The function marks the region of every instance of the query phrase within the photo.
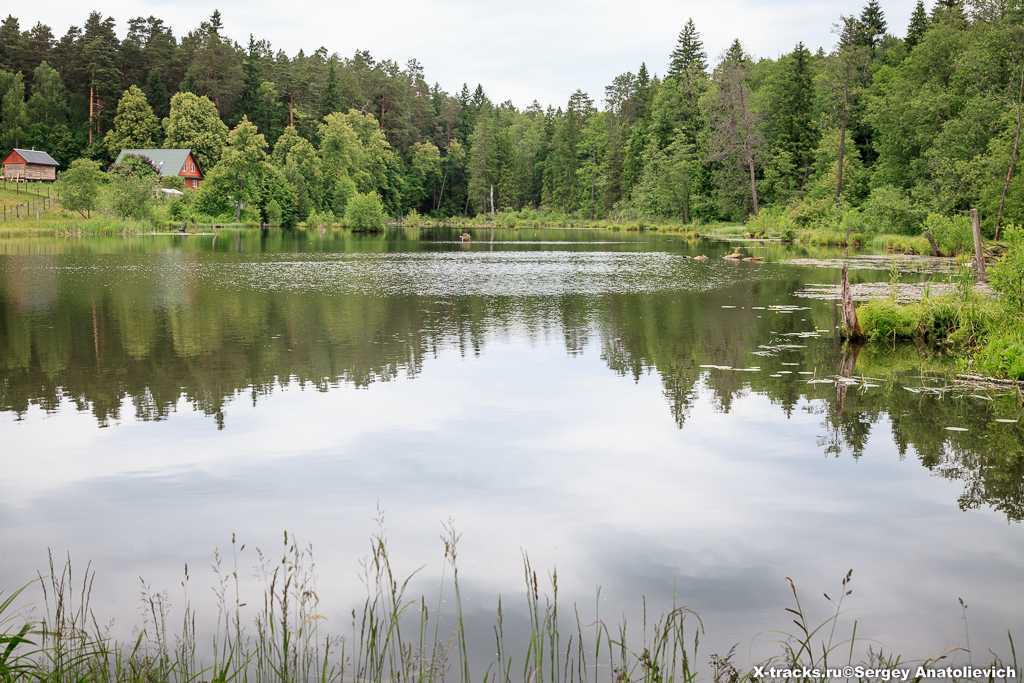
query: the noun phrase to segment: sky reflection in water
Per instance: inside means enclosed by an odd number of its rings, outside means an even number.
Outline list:
[[[833,271],[772,265],[697,264],[682,257],[704,248],[717,257],[725,246],[633,239],[623,245],[501,244],[495,252],[461,251],[461,245],[343,245],[340,252],[288,253],[287,243],[262,252],[143,248],[133,255],[83,249],[78,253],[0,258],[3,472],[0,482],[3,586],[19,585],[44,566],[47,547],[97,569],[97,611],[127,628],[138,622],[138,576],[175,597],[185,561],[192,567],[192,602],[203,603],[213,548],[229,546],[232,532],[251,546],[276,551],[285,528],[316,549],[325,614],[341,625],[361,594],[356,561],[367,553],[377,504],[385,510],[392,551],[402,571],[426,565],[413,588],[432,592],[441,568],[440,520],[453,518],[463,537],[459,566],[481,653],[486,650],[498,593],[510,609],[522,593],[521,548],[529,551],[535,569],[558,568],[561,599],[592,615],[596,586],[602,585],[602,613],[638,621],[641,594],[655,613],[670,601],[674,577],[679,601],[699,611],[707,629],[705,654],[739,644],[744,659],[755,634],[787,626],[788,575],[823,617],[825,600],[852,566],[859,631],[911,657],[932,654],[963,634],[958,596],[968,602],[972,645],[1004,651],[1005,629],[1021,627],[1021,427],[991,422],[1018,409],[1012,398],[927,397],[902,390],[921,373],[916,353],[863,352],[856,373],[880,378],[879,387],[848,391],[841,413],[833,385],[806,385],[807,372],[835,376],[842,354],[830,336],[799,340],[777,334],[832,327],[831,305],[788,296],[807,281],[832,282]],[[771,357],[752,353],[779,340],[806,346]],[[811,308],[786,315],[752,308],[792,303]],[[763,368],[743,373],[698,367],[707,364]],[[774,636],[761,636],[753,653],[772,653]],[[971,432],[944,432],[955,419]],[[854,275],[886,280],[887,272]]]

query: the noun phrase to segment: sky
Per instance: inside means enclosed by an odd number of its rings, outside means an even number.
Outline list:
[[[228,37],[245,44],[250,33],[293,55],[301,48],[309,52],[321,46],[346,57],[365,49],[378,59],[391,59],[402,64],[415,57],[424,67],[426,79],[451,92],[480,83],[494,102],[510,101],[523,108],[535,99],[542,105],[563,105],[578,87],[600,102],[606,85],[618,74],[637,71],[643,61],[652,73],[663,74],[680,31],[689,17],[693,17],[712,62],[737,37],[754,56],[774,58],[791,50],[799,40],[812,50],[829,49],[836,41],[830,30],[841,14],[859,14],[866,0],[803,2],[792,0],[719,0],[715,2],[675,2],[668,0],[518,0],[394,0],[390,2],[295,0],[285,3],[268,0],[222,0],[214,4],[192,0],[107,0],[94,9],[115,18],[122,38],[128,18],[153,15],[163,19],[180,38],[210,16],[215,6],[222,14]],[[72,0],[55,0],[45,3],[30,3],[9,9],[20,19],[23,30],[42,20],[60,37],[72,23],[81,27],[88,15],[88,5]],[[903,36],[916,0],[881,1],[891,34]]]

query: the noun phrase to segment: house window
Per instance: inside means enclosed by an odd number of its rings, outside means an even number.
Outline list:
[[[194,172],[195,170],[195,166],[193,162],[191,165],[190,163],[190,171]]]
[[[193,179],[192,182],[192,187],[195,188],[197,187],[197,180]]]

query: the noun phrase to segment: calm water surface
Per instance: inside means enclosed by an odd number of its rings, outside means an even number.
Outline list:
[[[592,620],[598,585],[602,616],[640,621],[643,596],[654,613],[675,599],[701,613],[707,633],[701,650],[723,652],[736,643],[743,661],[775,652],[773,629],[787,629],[790,576],[815,616],[827,614],[825,598],[853,568],[852,616],[860,633],[910,657],[923,657],[964,641],[963,598],[973,650],[1007,652],[1006,630],[1024,634],[1024,433],[1020,419],[1019,397],[948,388],[951,369],[924,349],[868,349],[844,359],[833,302],[794,297],[805,284],[837,282],[832,268],[786,265],[787,258],[837,256],[837,252],[745,243],[764,263],[725,263],[726,243],[685,243],[670,235],[547,230],[479,231],[470,246],[456,242],[457,231],[425,229],[366,236],[241,232],[217,236],[6,240],[0,248],[0,587],[21,586],[47,564],[47,549],[97,570],[93,607],[123,635],[139,622],[140,578],[181,606],[183,565],[190,565],[190,599],[203,615],[214,548],[227,549],[233,534],[249,545],[241,561],[247,578],[258,547],[276,554],[284,529],[315,548],[323,613],[339,625],[364,593],[357,572],[382,508],[396,568],[416,575],[413,591],[435,591],[443,563],[442,522],[451,518],[461,534],[460,575],[478,652],[487,652],[498,595],[512,614],[522,590],[522,550],[537,569],[558,571],[559,599]],[[887,281],[888,271],[853,270],[855,281]],[[844,363],[859,383],[835,384]]]

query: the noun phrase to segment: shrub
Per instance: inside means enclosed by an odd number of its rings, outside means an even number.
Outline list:
[[[403,220],[403,224],[407,227],[418,227],[422,225],[423,221],[422,216],[414,209],[410,209],[408,213]]]
[[[939,214],[932,213],[925,218],[923,229],[929,231],[943,252],[970,253],[973,249],[973,237],[970,219],[964,216],[958,216],[950,217]]]
[[[268,223],[271,225],[281,225],[282,209],[279,203],[275,199],[271,199],[265,207],[265,212],[267,216]]]
[[[924,217],[922,209],[899,189],[889,185],[885,185],[874,188],[862,207],[866,230],[875,233],[891,233],[903,235],[913,235],[920,234],[922,221]]]
[[[990,281],[992,288],[1001,295],[1004,303],[1009,312],[1014,315],[1024,314],[1024,228],[1017,225],[1008,225],[1005,229],[1005,237],[1009,247],[997,263],[990,268]]]
[[[872,341],[910,339],[921,336],[928,313],[919,303],[900,305],[894,299],[873,299],[858,309],[858,319],[866,337]]]
[[[795,224],[790,215],[789,208],[780,206],[772,206],[762,210],[745,224],[749,232],[756,234],[763,232],[769,235],[779,235],[784,237],[789,233],[795,232]]]
[[[1000,326],[988,335],[986,344],[980,348],[975,357],[976,364],[983,370],[994,375],[1007,377],[1024,381],[1024,330],[1018,325],[1017,327],[1007,326]]]
[[[56,191],[59,196],[62,207],[68,210],[79,212],[84,218],[89,211],[97,207],[101,185],[105,182],[106,177],[98,163],[88,159],[78,159],[73,162],[68,170],[61,173],[56,183]]]
[[[156,186],[156,177],[152,175],[139,176],[132,174],[110,173],[110,180],[103,193],[103,204],[110,212],[119,218],[129,218],[140,219],[148,217],[151,211],[151,204]]]
[[[311,227],[320,225],[321,223],[325,225],[338,225],[339,221],[332,211],[328,210],[322,211],[314,211],[310,213],[306,220],[306,225]]]
[[[357,193],[348,201],[345,216],[346,225],[355,232],[375,232],[384,230],[384,212],[380,196],[375,191],[365,194]]]

